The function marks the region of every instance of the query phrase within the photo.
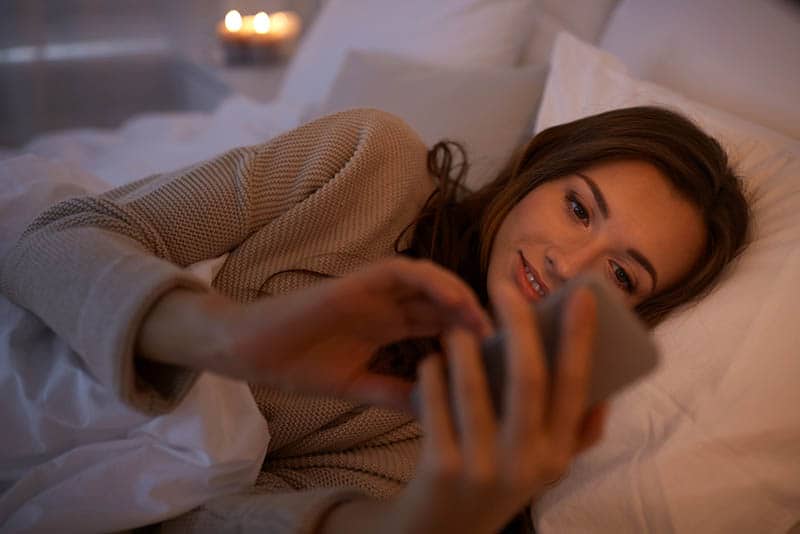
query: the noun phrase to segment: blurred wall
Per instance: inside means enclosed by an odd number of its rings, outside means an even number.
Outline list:
[[[215,47],[214,27],[229,9],[239,9],[243,14],[288,9],[299,12],[307,29],[319,8],[322,0],[1,0],[0,5],[0,49],[22,46],[88,41],[141,39],[162,40],[179,53],[195,60],[207,60]]]
[[[299,13],[307,29],[319,7],[319,0],[0,0],[0,146],[20,146],[43,132],[67,128],[86,127],[114,128],[130,117],[147,111],[210,111],[232,90],[266,101],[276,93],[283,69],[224,69],[223,54],[216,37],[216,26],[229,9],[238,8],[243,14],[290,9]]]

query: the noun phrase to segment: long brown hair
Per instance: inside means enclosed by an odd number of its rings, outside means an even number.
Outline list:
[[[516,154],[496,178],[475,192],[467,192],[461,185],[467,169],[466,156],[460,146],[446,142],[437,143],[429,152],[428,166],[440,183],[415,221],[405,230],[412,233],[409,245],[400,252],[416,257],[428,258],[459,273],[486,302],[486,272],[494,238],[505,216],[527,193],[545,182],[574,173],[601,162],[616,160],[638,160],[647,162],[658,168],[680,194],[699,210],[707,230],[706,248],[689,273],[678,283],[649,298],[637,306],[636,311],[651,326],[662,320],[673,308],[708,293],[726,265],[743,249],[749,227],[750,213],[739,179],[730,165],[726,153],[719,143],[686,118],[667,109],[643,106],[610,111],[546,129],[536,136]]]
[[[637,160],[651,163],[669,180],[674,189],[698,209],[706,226],[706,246],[696,263],[682,280],[643,301],[634,309],[649,326],[656,326],[671,310],[707,294],[726,267],[745,246],[751,215],[740,182],[720,144],[684,116],[664,108],[644,106],[613,110],[546,129],[518,150],[496,178],[472,193],[462,186],[468,167],[467,157],[461,145],[446,141],[435,144],[428,154],[428,170],[438,179],[438,185],[417,217],[396,240],[396,252],[418,258],[427,258],[458,273],[475,291],[484,305],[488,304],[486,281],[489,259],[494,239],[502,222],[511,209],[529,192],[543,183],[578,172],[598,163],[617,160]],[[408,361],[409,351],[393,347],[392,371],[411,376],[420,354]],[[412,353],[433,350],[435,342],[405,344]]]

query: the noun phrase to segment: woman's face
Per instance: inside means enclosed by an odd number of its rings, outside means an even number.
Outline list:
[[[672,285],[686,275],[702,251],[705,241],[705,229],[699,211],[676,192],[666,178],[651,164],[639,161],[617,161],[598,164],[578,173],[547,182],[528,193],[508,214],[495,237],[490,257],[487,283],[490,296],[497,284],[512,283],[530,300],[539,300],[579,273],[591,271],[601,274],[618,290],[629,306],[633,307],[650,296]]]

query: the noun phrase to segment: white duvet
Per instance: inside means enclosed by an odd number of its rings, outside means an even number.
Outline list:
[[[175,169],[204,160],[231,148],[263,142],[299,124],[301,112],[300,108],[285,101],[262,103],[237,95],[227,99],[212,113],[154,113],[138,115],[116,129],[73,129],[41,135],[18,150],[0,149],[0,161],[22,154],[34,154],[89,173],[100,178],[112,186],[117,186],[151,174]]]
[[[178,407],[169,414],[151,418],[129,408],[85,371],[78,356],[36,317],[0,296],[0,388],[5,393],[0,409],[4,435],[0,459],[0,523],[5,531],[39,532],[43,530],[101,532],[130,528],[165,519],[195,507],[209,499],[251,486],[258,474],[269,440],[268,428],[246,384],[205,373]],[[193,270],[210,282],[215,271],[214,265],[200,264]]]
[[[209,499],[253,485],[269,443],[268,429],[246,384],[204,373],[181,404],[171,413],[157,417],[147,417],[127,407],[88,374],[75,353],[34,316],[0,296],[0,390],[4,391],[0,411],[3,435],[0,445],[0,528],[4,532],[105,532],[132,528],[156,522],[194,508]],[[261,142],[296,124],[294,115],[284,107],[280,112],[239,97],[230,99],[213,114],[165,114],[140,117],[116,131],[73,131],[43,137],[29,144],[24,151],[40,156],[4,153],[0,165],[0,260],[33,216],[53,202],[82,192],[75,184],[96,191],[153,173],[196,162],[235,146]],[[190,267],[209,284],[224,257]]]

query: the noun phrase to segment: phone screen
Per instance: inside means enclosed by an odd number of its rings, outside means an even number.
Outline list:
[[[592,405],[607,398],[652,371],[658,364],[659,354],[653,339],[645,324],[628,308],[603,279],[595,275],[583,275],[572,280],[540,302],[533,305],[547,365],[550,371],[554,373],[558,356],[565,305],[573,291],[580,287],[587,287],[595,297],[597,325],[591,359],[592,363],[588,404]],[[502,414],[506,376],[505,353],[505,332],[501,331],[494,336],[486,339],[482,346],[482,354],[491,396],[497,414]]]

